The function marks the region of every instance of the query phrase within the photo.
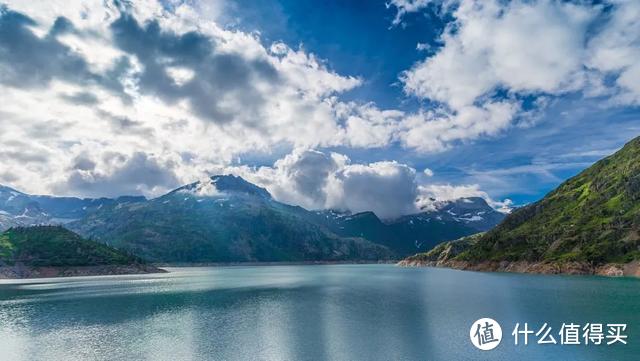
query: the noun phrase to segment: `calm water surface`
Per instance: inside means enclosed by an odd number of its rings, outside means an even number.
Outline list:
[[[169,274],[153,275],[86,277],[11,281],[0,281],[0,360],[477,360],[640,360],[640,281],[635,279],[478,273],[441,269],[411,269],[385,265],[331,265],[198,268],[175,268]],[[556,335],[562,323],[627,323],[628,344],[611,346],[572,346],[528,344],[514,347],[511,333],[516,322],[539,326],[548,321]],[[492,317],[502,325],[504,336],[502,343],[493,351],[479,351],[469,341],[469,326],[480,317]]]

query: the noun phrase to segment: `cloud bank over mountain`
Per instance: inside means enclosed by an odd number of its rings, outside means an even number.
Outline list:
[[[442,201],[468,197],[483,197],[491,207],[507,212],[511,204],[508,199],[502,202],[494,200],[476,185],[427,184],[422,178],[434,175],[431,171],[421,175],[413,167],[393,161],[383,161],[366,164],[353,163],[347,156],[337,153],[326,153],[316,150],[298,149],[275,162],[273,166],[251,167],[231,167],[222,171],[240,175],[251,181],[264,187],[277,199],[283,202],[298,205],[308,209],[334,209],[355,212],[372,211],[382,218],[389,219],[431,208],[435,200]]]

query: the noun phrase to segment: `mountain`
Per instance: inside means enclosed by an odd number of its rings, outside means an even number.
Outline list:
[[[91,199],[93,198],[57,197],[42,195],[30,195],[5,186],[0,185],[0,231],[14,227],[36,225],[47,225],[64,224],[84,217],[88,214],[97,210],[104,206],[123,203],[139,202],[147,200],[143,197],[123,196],[115,199],[105,198]]]
[[[487,204],[487,203],[482,197],[467,197],[449,201],[435,201],[433,207],[435,209],[430,212],[426,212],[423,214],[434,215],[437,219],[441,219],[448,222],[458,222],[477,231],[486,231],[493,228],[505,218],[505,214],[497,211]]]
[[[0,187],[0,231],[11,227],[50,224],[64,224],[83,235],[126,249],[140,256],[159,262],[201,262],[345,260],[398,258],[431,248],[442,242],[489,229],[499,222],[505,215],[494,210],[481,198],[464,198],[453,201],[436,201],[422,212],[392,220],[381,220],[372,211],[355,214],[331,210],[314,212],[275,201],[267,190],[236,176],[214,176],[210,180],[192,183],[176,189],[159,198],[148,200],[143,197],[130,197],[87,199],[29,195],[7,187]]]
[[[354,214],[332,210],[315,212],[313,221],[323,225],[338,235],[348,237],[361,237],[386,246],[395,251],[398,255],[403,256],[430,249],[442,242],[488,230],[497,224],[504,218],[504,214],[496,211],[488,205],[484,199],[477,197],[471,197],[448,201],[439,201],[434,203],[431,209],[415,214],[403,216],[397,219],[382,221],[372,212],[365,212]]]
[[[49,216],[41,209],[37,202],[34,202],[28,195],[8,187],[0,186],[0,231],[16,226],[35,224],[45,222]]]
[[[145,201],[147,199],[142,196],[121,196],[114,199],[108,198],[87,198],[63,197],[57,197],[42,195],[30,196],[31,200],[37,203],[42,210],[50,216],[52,221],[56,221],[62,223],[66,223],[83,217],[90,213],[99,209],[103,206],[124,203],[132,203]]]
[[[388,248],[361,238],[338,236],[318,224],[309,221],[309,212],[301,208],[288,205],[275,201],[266,190],[250,183],[239,177],[224,175],[212,177],[208,180],[194,183],[176,189],[163,196],[147,201],[105,205],[100,209],[77,221],[69,223],[67,226],[81,234],[123,249],[149,260],[157,262],[184,262],[188,263],[211,262],[279,261],[332,261],[355,260],[381,260],[393,258],[393,253]]]
[[[160,272],[156,268],[146,265],[138,258],[100,243],[84,239],[78,235],[60,226],[35,226],[33,227],[24,227],[12,228],[0,234],[0,277],[24,277],[70,275]]]
[[[469,243],[464,251],[449,259],[444,265],[456,266],[460,268],[495,270],[510,270],[530,272],[624,274],[639,274],[640,244],[640,136],[628,143],[616,153],[599,161],[576,176],[566,181],[539,201],[516,210],[494,229],[481,236],[476,242]]]

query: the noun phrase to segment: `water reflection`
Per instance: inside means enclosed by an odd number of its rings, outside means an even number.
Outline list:
[[[3,282],[0,286],[0,359],[17,360],[287,360],[459,360],[484,358],[509,360],[517,353],[519,359],[632,359],[640,350],[633,326],[640,324],[640,281],[626,279],[616,280],[591,277],[556,277],[479,273],[434,269],[406,269],[385,265],[337,266],[291,266],[178,269],[167,275],[101,277]],[[566,346],[515,348],[508,337],[515,322],[585,323],[590,322],[627,322],[630,326],[630,343],[625,347],[578,348]],[[468,341],[468,327],[475,320],[485,316],[494,318],[502,324],[506,339],[497,349],[488,354],[474,349]]]

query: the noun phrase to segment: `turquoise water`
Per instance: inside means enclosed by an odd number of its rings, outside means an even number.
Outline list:
[[[175,268],[170,274],[5,281],[0,281],[0,360],[477,360],[638,360],[640,353],[640,280],[591,277],[552,276],[480,273],[428,268],[400,268],[390,265],[329,265],[199,268]],[[557,334],[562,323],[627,323],[628,345],[595,346],[573,345],[537,345],[534,337],[528,346],[514,346],[511,332],[517,321],[538,328],[546,321]],[[493,318],[502,325],[504,336],[501,344],[492,351],[477,351],[469,340],[469,328],[474,321],[483,317]]]

